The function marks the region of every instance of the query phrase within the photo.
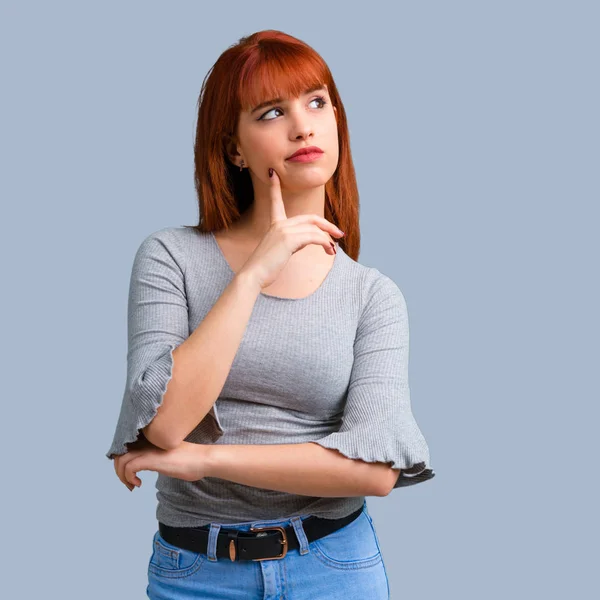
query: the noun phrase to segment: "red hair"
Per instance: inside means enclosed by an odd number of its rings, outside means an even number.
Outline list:
[[[194,176],[200,215],[199,225],[190,226],[204,233],[228,227],[252,204],[254,197],[252,182],[247,170],[241,171],[230,160],[227,154],[227,142],[236,138],[240,113],[272,97],[297,97],[310,88],[326,85],[333,105],[336,109],[339,145],[339,161],[335,173],[325,185],[324,217],[347,233],[337,241],[348,255],[357,261],[360,248],[359,213],[359,196],[350,148],[348,127],[344,108],[329,68],[317,52],[300,40],[277,30],[265,30],[243,37],[221,55],[205,77],[198,102],[198,113],[194,151]]]

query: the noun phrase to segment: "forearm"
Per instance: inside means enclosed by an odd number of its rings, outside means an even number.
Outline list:
[[[156,445],[169,448],[177,447],[208,413],[221,392],[242,339],[260,290],[251,278],[244,276],[236,276],[190,336],[173,351],[172,377],[169,382],[157,415],[144,430],[145,437]]]
[[[309,496],[336,497],[386,495],[384,491],[390,480],[391,472],[387,464],[379,463],[369,463],[348,458],[334,450],[310,443],[275,445],[216,445],[206,446],[198,454],[199,460],[207,460],[207,476],[215,477],[255,487]]]

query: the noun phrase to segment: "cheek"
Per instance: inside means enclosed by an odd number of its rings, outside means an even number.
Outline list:
[[[332,150],[338,151],[339,145],[339,140],[337,124],[335,121],[331,121],[327,126],[325,135],[327,139],[328,147]]]
[[[336,161],[338,160],[339,156],[339,141],[338,137],[337,128],[334,127],[331,132],[328,133],[328,147],[330,156]]]
[[[272,163],[273,161],[277,161],[285,154],[285,149],[278,146],[277,143],[278,136],[266,134],[254,136],[250,141],[249,147],[253,156],[253,162],[266,163]]]

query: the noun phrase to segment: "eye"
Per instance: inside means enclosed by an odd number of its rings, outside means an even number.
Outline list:
[[[327,103],[324,97],[323,96],[319,96],[314,98],[309,102],[313,103],[311,102],[319,101],[320,103],[319,109],[322,109]],[[270,113],[274,111],[278,111],[282,112],[280,108],[272,108],[261,116],[258,120],[258,121],[262,121],[275,120],[270,118],[268,119],[263,118]]]

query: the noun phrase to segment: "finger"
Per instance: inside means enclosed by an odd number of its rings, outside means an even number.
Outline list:
[[[302,248],[311,244],[321,245],[327,254],[334,255],[336,254],[336,249],[335,244],[327,233],[317,228],[312,227],[309,229],[293,229],[288,233],[294,247],[298,249]]]
[[[322,245],[326,252],[334,256],[335,252],[334,248],[335,243],[329,232],[323,230],[317,225],[309,223],[301,223],[300,225],[296,225],[288,229],[288,232],[294,234],[303,234],[296,239],[303,240],[302,246],[312,244]]]
[[[302,214],[289,218],[286,223],[286,226],[293,226],[312,224],[322,230],[326,231],[331,235],[339,238],[344,236],[345,234],[342,230],[333,223],[321,216],[313,213],[309,213],[307,214]]]
[[[137,484],[127,477],[127,466],[135,459],[140,456],[140,452],[131,450],[120,457],[119,472],[119,476],[122,482],[129,488],[133,485],[135,487]]]
[[[115,471],[120,481],[131,491],[133,490],[134,486],[127,481],[126,480],[123,473],[124,469],[124,457],[128,455],[127,454],[121,455],[115,458],[114,463],[115,461]]]
[[[117,474],[120,480],[126,485],[129,485],[125,478],[124,474],[124,470],[127,463],[131,458],[131,450],[123,455],[118,456]]]
[[[269,168],[269,175],[270,188],[269,188],[271,204],[271,223],[282,221],[287,219],[285,208],[281,192],[281,183],[278,174],[274,168]]]
[[[121,474],[122,467],[121,463],[122,461],[123,455],[119,455],[113,460],[114,464],[114,468],[115,472],[122,483],[132,492],[134,486],[128,482],[124,480],[123,476]]]
[[[137,477],[137,472],[145,469],[144,462],[146,457],[145,455],[141,455],[129,461],[125,467],[124,476],[127,482],[134,485],[138,487],[141,486],[142,481]]]
[[[127,481],[139,487],[142,483],[141,479],[137,476],[137,472],[144,470],[159,472],[159,465],[162,457],[162,453],[158,453],[151,451],[147,451],[136,456],[125,465],[124,476]]]

